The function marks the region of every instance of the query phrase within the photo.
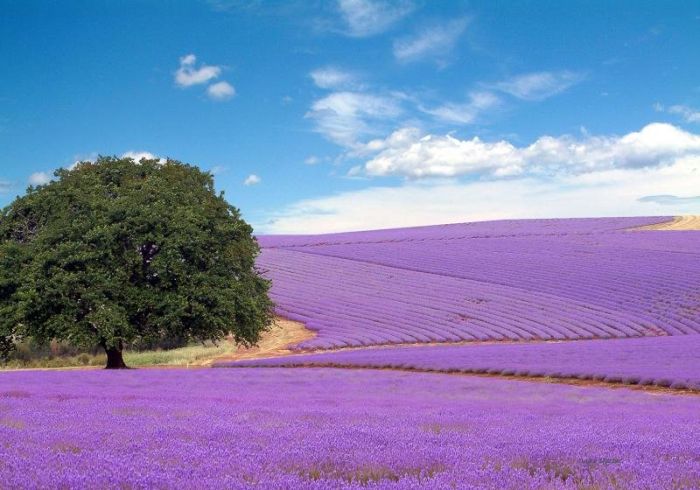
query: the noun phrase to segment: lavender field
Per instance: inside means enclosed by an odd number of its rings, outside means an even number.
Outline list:
[[[0,488],[253,488],[276,489],[307,488],[433,489],[616,488],[697,488],[700,484],[700,397],[691,397],[435,374],[308,369],[172,370],[28,372],[0,373]]]
[[[491,340],[532,340],[617,338],[700,333],[700,231],[632,231],[637,227],[662,222],[670,218],[614,218],[606,219],[536,220],[488,222],[313,236],[262,236],[259,266],[273,282],[272,295],[280,315],[302,322],[319,335],[301,344],[298,348],[329,348],[383,344]]]
[[[178,1],[0,0],[0,349],[0,490],[700,490],[700,0],[655,1],[371,0],[200,0]]]
[[[92,488],[429,489],[691,489],[700,487],[700,264],[697,249],[700,232],[636,231],[639,226],[663,222],[660,218],[494,222],[318,236],[259,237],[262,249],[258,265],[271,280],[278,315],[302,322],[317,334],[280,357],[214,363],[217,367],[242,369],[0,372],[0,488]],[[604,384],[651,386],[653,390],[612,389]],[[579,381],[583,386],[533,381]]]
[[[281,358],[219,363],[220,367],[252,367],[256,366],[277,367],[307,367],[311,366],[409,369],[451,373],[492,374],[540,378],[589,380],[645,386],[669,387],[675,389],[700,391],[700,335],[556,342],[449,345],[406,347],[372,348],[290,356]]]

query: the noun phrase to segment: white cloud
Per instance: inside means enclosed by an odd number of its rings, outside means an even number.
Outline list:
[[[522,175],[537,175],[578,174],[620,168],[641,168],[667,165],[676,158],[688,155],[700,155],[700,136],[665,123],[652,123],[635,132],[620,136],[596,136],[584,135],[579,138],[567,135],[558,137],[542,136],[530,145],[518,147],[505,140],[488,142],[476,137],[464,140],[448,135],[425,135],[417,128],[401,128],[385,139],[371,141],[366,146],[367,150],[375,152],[375,156],[365,163],[364,172],[371,176],[397,175],[413,178],[469,175],[494,178]]]
[[[537,101],[545,99],[563,92],[572,86],[582,81],[584,77],[581,73],[565,70],[560,71],[548,72],[538,72],[523,74],[495,84],[494,88],[500,90],[520,99]]]
[[[311,166],[319,164],[322,160],[320,158],[314,155],[311,155],[304,160],[304,163]]]
[[[232,98],[236,93],[235,89],[232,85],[225,81],[221,81],[210,85],[207,89],[207,93],[210,98],[216,100],[226,100]]]
[[[252,174],[247,177],[246,178],[243,183],[247,186],[257,185],[261,182],[261,178],[254,174]]]
[[[153,153],[145,151],[128,151],[121,154],[118,158],[130,158],[139,163],[142,159],[151,160],[155,159],[158,160],[158,163],[163,164],[166,162],[166,159],[153,154]],[[68,170],[73,170],[79,163],[84,162],[95,162],[97,159],[97,153],[94,153],[87,157],[75,160],[72,164],[68,166]]]
[[[544,179],[530,176],[512,179],[492,181],[421,183],[411,182],[399,187],[375,187],[297,202],[271,217],[269,222],[255,227],[267,233],[317,233],[499,219],[532,218],[652,215],[700,214],[700,200],[689,200],[676,203],[645,201],[639,199],[652,195],[695,196],[700,185],[700,156],[689,156],[674,160],[669,166],[604,170],[596,173]]]
[[[35,172],[30,175],[28,180],[30,185],[35,186],[43,185],[49,183],[52,179],[52,175],[47,172]]]
[[[649,202],[657,204],[665,205],[669,205],[696,204],[700,205],[700,196],[690,196],[660,195],[651,195],[649,196],[644,196],[639,199],[640,202]]]
[[[119,156],[122,158],[132,158],[135,162],[139,162],[143,159],[150,160],[158,160],[158,162],[162,164],[166,162],[166,159],[155,155],[152,153],[145,151],[128,151]]]
[[[667,107],[657,102],[653,106],[656,111],[661,112],[666,112],[670,114],[679,115],[685,122],[692,123],[700,123],[700,110],[691,107],[686,105],[674,105]]]
[[[335,67],[329,66],[313,70],[310,74],[314,84],[320,88],[327,89],[338,89],[357,88],[357,76],[353,73]]]
[[[500,98],[487,90],[482,92],[472,92],[469,96],[469,101],[465,103],[448,103],[432,108],[421,108],[422,111],[433,116],[438,119],[449,123],[464,124],[469,124],[474,123],[483,112],[489,109],[499,106],[501,102]]]
[[[221,72],[221,67],[212,65],[201,65],[199,68],[195,67],[197,57],[193,54],[189,54],[180,58],[180,66],[175,73],[175,80],[176,84],[182,87],[188,87],[194,85],[207,83],[213,79],[217,78]]]
[[[10,191],[13,187],[12,183],[8,181],[0,179],[0,194],[4,194]]]
[[[409,14],[415,8],[411,2],[403,0],[386,1],[376,0],[339,0],[337,5],[347,27],[346,34],[353,37],[366,37],[378,34],[385,31],[402,18]]]
[[[503,176],[521,173],[522,162],[517,153],[517,149],[504,140],[489,144],[476,137],[469,140],[461,140],[451,135],[424,135],[416,128],[401,128],[382,141],[375,140],[369,144],[374,148],[381,148],[380,153],[363,165],[365,173],[372,176],[398,175],[415,178],[428,177],[450,177],[460,175],[486,173]]]
[[[465,30],[469,19],[463,18],[451,21],[444,24],[432,26],[421,31],[414,36],[400,39],[395,41],[393,47],[393,52],[396,59],[401,62],[409,62],[416,61],[428,58],[444,61],[450,53],[455,43]]]
[[[332,93],[325,97],[314,102],[306,117],[313,119],[316,124],[316,130],[332,141],[342,146],[349,147],[356,146],[359,137],[376,133],[375,123],[392,119],[401,114],[402,110],[399,103],[393,97],[354,92],[343,91]]]

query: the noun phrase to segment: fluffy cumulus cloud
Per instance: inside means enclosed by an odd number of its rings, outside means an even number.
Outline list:
[[[256,227],[267,233],[311,233],[497,219],[612,216],[700,214],[700,136],[669,124],[652,123],[637,131],[620,136],[540,137],[530,145],[518,146],[506,141],[487,142],[477,138],[463,140],[450,135],[441,136],[427,135],[414,128],[406,128],[396,131],[386,138],[370,141],[365,150],[374,154],[358,171],[373,176],[395,175],[413,177],[397,187],[378,186],[293,203]]]
[[[399,187],[376,187],[296,202],[255,228],[268,233],[316,233],[500,219],[609,216],[700,214],[700,200],[691,199],[675,202],[639,199],[645,196],[696,196],[700,183],[700,156],[678,158],[670,166],[605,170],[597,173],[545,179],[525,177],[492,181],[470,181],[409,182]]]
[[[700,135],[690,133],[672,125],[661,123],[652,123],[635,132],[620,136],[543,136],[527,146],[516,146],[506,140],[484,141],[480,138],[460,139],[451,135],[426,135],[416,128],[399,129],[385,139],[372,141],[367,144],[368,151],[374,151],[376,155],[364,164],[364,172],[371,176],[397,175],[411,178],[432,177],[452,177],[466,175],[495,178],[525,175],[537,175],[544,176],[587,173],[618,168],[641,168],[667,165],[677,158],[689,155],[700,155]]]
[[[142,159],[151,160],[156,159],[162,164],[166,162],[166,159],[153,154],[153,153],[145,151],[128,151],[120,155],[121,158],[130,158],[139,163]]]
[[[261,182],[261,178],[255,174],[251,174],[243,181],[244,185],[249,186],[257,185]]]
[[[509,94],[514,97],[524,100],[536,101],[545,99],[561,93],[584,79],[584,75],[577,72],[566,70],[559,71],[527,73],[513,77],[507,80],[494,84],[494,88]]]
[[[28,179],[29,184],[33,186],[37,186],[46,184],[52,180],[52,175],[47,172],[35,172],[30,175]]]
[[[450,177],[459,175],[487,173],[502,176],[517,174],[522,172],[521,162],[516,148],[508,142],[500,141],[491,143],[483,141],[477,137],[469,140],[461,140],[450,135],[424,135],[416,128],[404,128],[394,132],[384,140],[374,140],[367,145],[371,149],[380,149],[379,153],[364,165],[365,172],[372,176],[398,175],[415,178],[428,177]]]
[[[332,93],[314,102],[306,115],[307,118],[312,119],[315,123],[317,131],[339,145],[350,148],[358,146],[358,138],[374,134],[376,130],[375,126],[383,121],[390,121],[403,113],[400,104],[395,97],[348,91],[341,91]]]
[[[424,29],[412,36],[399,39],[394,42],[393,48],[393,52],[396,59],[401,62],[411,62],[426,59],[435,59],[439,61],[444,62],[448,57],[455,44],[466,28],[468,23],[468,19],[462,18],[453,20],[443,24],[435,25]]]
[[[189,54],[180,58],[180,66],[175,73],[175,83],[181,87],[189,87],[194,85],[205,84],[218,77],[221,73],[221,67],[212,65],[207,65],[203,64],[198,67],[196,65],[196,56],[193,54]]]
[[[345,34],[354,37],[366,37],[382,33],[387,30],[398,21],[410,13],[414,8],[413,3],[406,0],[338,0],[338,8],[345,24]]]
[[[166,162],[166,158],[160,157],[150,152],[144,151],[127,151],[118,156],[121,158],[132,158],[135,162],[139,162],[143,159],[150,160],[156,159],[160,164],[164,164]],[[94,162],[97,158],[97,154],[93,154],[92,156],[87,157],[76,160],[70,165],[68,167],[69,170],[73,170],[79,163],[84,162]]]
[[[166,162],[166,158],[160,157],[150,152],[144,151],[127,151],[118,156],[121,158],[130,158],[139,163],[142,159],[151,160],[158,160],[159,164],[164,164]],[[49,183],[53,178],[52,172],[40,171],[31,174],[28,178],[28,183],[33,186],[43,185]],[[97,158],[97,153],[78,159],[66,167],[69,171],[75,169],[78,164],[84,162],[95,162]],[[0,193],[3,193],[3,181],[0,179]]]
[[[315,69],[309,74],[315,85],[324,89],[344,89],[357,87],[358,83],[357,76],[353,73],[331,66]]]
[[[175,83],[179,86],[183,88],[199,85],[209,84],[206,90],[206,94],[211,100],[222,101],[230,99],[235,96],[236,92],[234,86],[225,80],[211,83],[221,75],[222,69],[220,66],[201,64],[197,67],[197,57],[193,54],[189,54],[180,58],[180,66],[175,73]]]
[[[236,94],[235,89],[232,85],[225,81],[221,81],[210,85],[207,89],[207,94],[211,99],[216,100],[226,100],[231,98]]]

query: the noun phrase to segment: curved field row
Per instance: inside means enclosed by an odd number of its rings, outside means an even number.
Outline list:
[[[300,348],[321,348],[396,343],[475,340],[568,339],[697,334],[700,329],[700,233],[628,232],[630,226],[659,222],[664,218],[594,220],[541,220],[466,224],[309,237],[260,237],[263,248],[257,264],[274,281],[271,293],[281,315],[303,322],[319,334],[313,341],[300,344]]]
[[[700,331],[698,316],[700,309],[700,255],[648,250],[637,250],[631,247],[605,247],[552,239],[509,238],[484,240],[456,240],[433,243],[429,246],[414,242],[387,244],[357,244],[314,248],[312,253],[397,268],[520,288],[534,293],[540,292],[615,310],[645,312],[653,322],[663,322],[662,329],[669,334],[686,334]],[[700,244],[700,234],[693,236],[695,244]],[[603,235],[599,240],[605,240],[609,236]]]
[[[641,230],[664,230],[677,231],[700,230],[700,216],[678,216],[671,221],[667,222],[644,226],[636,229]]]
[[[658,332],[658,326],[644,316],[594,306],[543,293],[535,293],[511,287],[382,266],[331,257],[280,250],[264,250],[259,265],[273,281],[271,293],[280,315],[304,323],[307,328],[319,332],[316,338],[299,344],[298,348],[328,348],[393,343],[477,340],[606,338],[649,335]]]
[[[530,377],[546,377],[564,379],[591,380],[632,385],[667,387],[679,389],[700,391],[700,336],[669,337],[518,344],[456,345],[380,348],[363,349],[334,352],[298,355],[282,358],[216,364],[220,367],[346,367],[411,369],[453,373],[457,372]]]

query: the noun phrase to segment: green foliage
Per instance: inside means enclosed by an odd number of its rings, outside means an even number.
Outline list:
[[[33,342],[17,344],[8,361],[0,363],[0,370],[47,368],[59,368],[93,366],[104,366],[106,361],[105,352],[93,349],[83,352],[78,349],[54,341],[49,345],[36,346]],[[231,340],[225,339],[216,343],[209,341],[202,343],[193,343],[189,345],[165,350],[161,349],[138,350],[124,349],[123,357],[126,364],[131,367],[154,366],[202,366],[220,357],[235,354],[238,350],[238,345]]]
[[[29,337],[44,343],[56,338],[80,346],[122,350],[122,345],[136,342],[157,343],[170,338],[200,341],[232,335],[238,343],[253,344],[272,321],[272,304],[267,294],[270,284],[255,271],[254,260],[259,250],[250,226],[242,220],[238,210],[215,193],[212,177],[195,167],[170,160],[164,162],[101,157],[95,162],[82,162],[71,170],[56,170],[54,182],[31,188],[1,212],[0,221],[0,352],[7,353],[13,344]]]

